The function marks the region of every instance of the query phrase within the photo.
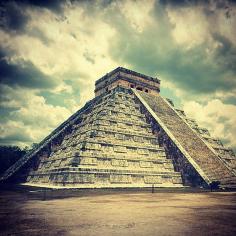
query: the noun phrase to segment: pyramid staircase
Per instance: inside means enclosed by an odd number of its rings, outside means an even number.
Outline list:
[[[176,111],[172,104],[160,96],[154,96],[141,91],[133,90],[136,95],[148,111],[155,119],[178,149],[201,176],[207,184],[214,182],[219,182],[222,187],[236,187],[236,176],[234,170],[226,164],[224,160],[203,137],[205,135],[199,135],[194,129],[196,125],[192,124],[191,126],[190,121],[187,122],[183,115],[179,114],[180,112]],[[210,140],[209,135],[207,140]]]
[[[197,133],[207,144],[218,156],[221,160],[227,167],[227,168],[235,174],[236,174],[236,157],[232,149],[230,149],[224,146],[220,140],[215,138],[211,136],[209,132],[206,128],[200,127],[198,125],[194,119],[188,118],[185,114],[183,110],[177,109],[173,107],[178,114],[180,116],[188,123],[193,130],[197,132]]]

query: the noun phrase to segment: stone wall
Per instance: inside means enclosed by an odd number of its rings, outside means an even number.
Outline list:
[[[132,71],[128,71],[125,69],[121,69],[107,75],[101,79],[96,82],[95,91],[95,96],[98,96],[110,91],[116,87],[119,86],[129,89],[130,87],[140,89],[154,95],[158,95],[160,91],[160,82],[158,79],[143,75]]]
[[[182,179],[180,173],[176,172],[171,159],[167,159],[164,148],[160,147],[156,136],[153,134],[151,125],[147,123],[145,115],[141,113],[140,108],[141,104],[136,102],[135,97],[130,90],[118,87],[111,92],[101,97],[99,101],[88,112],[81,115],[81,122],[72,126],[71,132],[65,135],[62,142],[58,146],[53,149],[48,158],[42,158],[38,169],[31,172],[28,178],[28,183],[35,185],[61,186],[86,188],[89,187],[97,188],[102,187],[151,187],[152,185],[166,187],[182,187]]]

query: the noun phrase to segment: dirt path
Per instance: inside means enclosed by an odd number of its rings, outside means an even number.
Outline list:
[[[217,192],[213,193],[206,192],[198,193],[165,193],[133,192],[127,193],[121,192],[117,192],[106,194],[82,194],[73,197],[64,195],[62,199],[46,196],[46,200],[43,202],[43,192],[37,195],[21,193],[7,190],[9,191],[0,191],[0,235],[87,235],[102,236],[111,235],[127,236],[134,235],[136,236],[143,235],[236,235],[236,193],[228,192],[221,193]]]

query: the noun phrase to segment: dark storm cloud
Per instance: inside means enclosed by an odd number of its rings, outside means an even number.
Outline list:
[[[216,51],[216,57],[220,65],[227,70],[230,70],[236,73],[236,48],[231,41],[224,36],[218,33],[213,33],[212,36],[215,40],[215,41],[219,43],[219,45]]]
[[[48,76],[43,73],[30,62],[28,61],[21,60],[16,63],[13,63],[8,60],[6,52],[4,50],[0,49],[0,83],[2,84],[6,84],[10,86],[18,85],[19,86],[31,88],[42,88],[47,89],[52,88],[56,85],[54,81]]]
[[[216,4],[214,5],[218,8],[225,8],[229,5],[227,4],[232,4],[236,3],[236,1],[234,0],[218,0],[214,1],[206,0],[159,0],[160,4],[165,5],[169,5],[177,7],[180,6],[180,7],[187,6],[205,5]]]
[[[160,0],[160,2],[159,0],[160,4],[165,5],[180,6],[193,5],[202,4],[202,3],[206,4],[210,2],[209,0]]]
[[[57,12],[61,12],[63,7],[63,4],[67,1],[63,0],[20,0],[19,2],[33,6],[44,8],[46,8],[53,11]]]
[[[2,1],[0,0],[0,27],[6,31],[12,31],[17,33],[24,32],[26,26],[30,18],[26,13],[26,7],[47,9],[54,12],[55,13],[59,14],[63,12],[63,7],[65,3],[66,5],[66,1],[56,0],[20,0],[16,1],[12,0],[6,1]]]
[[[205,12],[206,16],[210,16],[214,14],[216,10],[224,10],[225,14],[225,15],[227,18],[231,18],[232,14],[232,6],[235,5],[236,5],[236,1],[234,0],[218,0],[214,1],[206,0],[159,0],[160,4],[164,6],[179,7],[186,7],[203,6],[204,8],[204,14]]]
[[[24,8],[20,7],[16,2],[12,1],[1,1],[0,4],[0,26],[5,30],[9,30],[18,31],[16,32],[23,30],[25,26],[29,19],[29,18],[26,14],[25,15]]]
[[[26,6],[21,4],[20,2],[11,1],[7,2],[0,3],[0,29],[2,29],[8,33],[12,35],[26,34],[32,37],[34,37],[38,39],[43,43],[48,46],[52,41],[48,39],[42,31],[36,28],[28,29],[26,29],[27,24],[30,19],[30,15],[26,15],[25,8]]]
[[[17,133],[16,133],[8,135],[2,138],[1,136],[0,139],[0,144],[14,144],[18,142],[33,142],[32,138],[27,134],[25,132],[25,134],[21,132]]]
[[[1,28],[7,31],[12,31],[18,33],[25,33],[25,28],[29,20],[30,20],[30,16],[26,14],[25,8],[43,9],[47,9],[59,15],[63,15],[64,6],[67,4],[85,3],[87,5],[91,4],[92,5],[91,1],[71,0],[68,1],[64,0],[11,0],[7,1],[3,0],[0,0],[0,28]],[[113,1],[104,0],[98,3],[104,7],[108,5]],[[44,42],[48,40],[42,35],[40,35],[40,39]],[[39,32],[32,32],[37,34]]]

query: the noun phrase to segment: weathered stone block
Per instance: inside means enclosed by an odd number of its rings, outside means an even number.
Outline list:
[[[131,175],[117,175],[111,174],[110,177],[110,182],[113,183],[132,183],[132,179]]]

